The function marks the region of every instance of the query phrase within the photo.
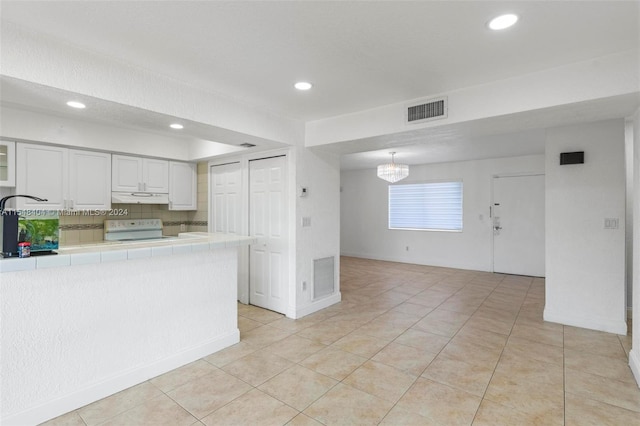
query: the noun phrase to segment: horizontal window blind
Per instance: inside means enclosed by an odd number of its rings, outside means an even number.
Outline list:
[[[461,231],[463,226],[463,182],[438,182],[436,183],[428,183],[393,185],[389,185],[389,229],[415,229]]]

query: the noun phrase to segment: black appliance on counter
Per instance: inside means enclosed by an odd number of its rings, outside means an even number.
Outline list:
[[[39,202],[44,202],[48,200],[37,197],[28,195],[11,195],[0,199],[0,213],[1,217],[0,224],[0,234],[2,237],[2,257],[18,257],[19,229],[19,223],[20,215],[18,210],[6,210],[5,205],[8,200],[15,197],[23,197],[32,199]]]

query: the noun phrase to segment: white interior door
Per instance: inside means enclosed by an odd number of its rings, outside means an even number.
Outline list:
[[[240,162],[211,166],[209,176],[209,197],[210,201],[209,224],[209,231],[212,232],[245,235],[241,225],[246,222],[242,222],[242,170]],[[248,263],[248,247],[238,247],[238,266],[237,299],[243,304],[249,304]]]
[[[210,170],[211,174],[211,193],[213,215],[212,220],[212,232],[240,234],[241,190],[241,170],[240,163],[231,163],[229,164],[212,166]]]
[[[249,161],[249,233],[258,239],[257,244],[251,245],[250,254],[249,300],[251,304],[282,313],[286,313],[287,302],[288,266],[288,247],[286,157],[282,156],[264,159]]]
[[[524,176],[493,177],[493,194],[494,204],[492,208],[493,228],[494,272],[541,277],[545,276],[545,241],[544,237],[545,227],[545,180],[544,175],[528,175]]]

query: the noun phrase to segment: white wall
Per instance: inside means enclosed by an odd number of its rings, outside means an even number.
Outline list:
[[[340,244],[340,197],[339,192],[340,182],[339,157],[310,150],[306,148],[296,148],[296,290],[296,317],[303,316],[340,301],[341,296],[339,290]],[[313,260],[334,256],[336,293],[318,300],[313,300]],[[305,217],[310,218],[310,226],[304,228],[301,221]],[[299,197],[302,186],[308,189],[308,196]],[[306,291],[302,287],[303,282],[307,282]]]
[[[157,133],[119,126],[111,123],[82,120],[2,106],[0,112],[2,119],[0,126],[0,137],[9,140],[22,140],[114,152],[189,161],[245,150],[241,147],[186,137],[172,137]]]
[[[0,135],[3,139],[12,140],[23,140],[48,143],[74,147],[158,157],[188,161],[189,157],[189,142],[184,139],[168,137],[153,133],[118,127],[112,125],[86,121],[10,108],[1,107],[2,122],[0,126]]]
[[[546,152],[546,304],[544,314],[545,320],[575,326],[622,334],[626,334],[625,285],[625,172],[624,149],[624,119],[547,129]],[[560,152],[585,151],[585,164],[559,166]],[[604,229],[604,218],[616,218],[620,221],[618,229]]]
[[[633,262],[633,319],[632,348],[629,358],[629,363],[634,374],[637,383],[640,384],[640,256],[636,256]],[[633,117],[633,217],[637,223],[640,216],[640,109],[638,109]],[[635,226],[633,234],[633,247],[634,253],[640,253],[640,226]]]
[[[3,273],[0,280],[0,345],[2,349],[1,416],[0,423],[4,425],[35,425],[174,369],[238,342],[237,311],[235,292],[237,253],[235,247],[217,250],[122,261]]]
[[[462,179],[464,187],[463,213],[464,229],[462,233],[429,231],[388,230],[388,183],[378,178],[374,169],[343,172],[341,176],[341,253],[345,255],[420,264],[484,271],[492,271],[492,224],[489,215],[492,193],[492,176],[525,172],[544,173],[544,155],[529,156],[410,166],[410,175],[404,182],[413,182]]]
[[[638,50],[632,50],[564,66],[545,70],[477,86],[463,88],[446,93],[448,97],[448,115],[446,119],[433,121],[422,124],[404,124],[407,101],[306,123],[306,146],[313,146],[360,139],[430,128],[500,116],[511,115],[510,119],[502,123],[505,133],[516,129],[509,130],[510,122],[515,122],[512,114],[524,111],[540,111],[545,108],[628,94],[637,93],[640,80],[638,69]],[[576,120],[576,116],[560,117],[557,110],[544,121],[562,123],[567,119]],[[532,115],[526,121],[519,124],[531,126]]]
[[[21,28],[9,22],[4,22],[0,28],[2,57],[0,64],[0,73],[7,76],[67,91],[169,115],[191,121],[291,145],[303,140],[304,125],[298,121],[276,116],[267,110],[246,105],[234,99],[207,92],[153,71],[144,69],[61,42],[50,36]]]

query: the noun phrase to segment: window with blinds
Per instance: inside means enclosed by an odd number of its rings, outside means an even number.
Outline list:
[[[389,229],[439,230],[444,231],[463,231],[463,184],[460,180],[456,182],[443,182],[389,185]]]

